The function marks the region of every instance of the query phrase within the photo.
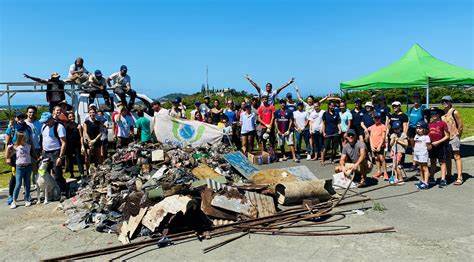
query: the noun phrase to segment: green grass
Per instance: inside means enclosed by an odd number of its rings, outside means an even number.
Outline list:
[[[455,108],[459,111],[464,124],[464,130],[462,136],[462,138],[471,137],[469,136],[474,136],[474,108]]]
[[[9,179],[10,181],[11,168],[10,166],[6,164],[3,152],[2,151],[0,158],[0,188],[3,188],[8,187]]]

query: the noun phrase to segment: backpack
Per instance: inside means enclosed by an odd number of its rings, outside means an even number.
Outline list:
[[[58,133],[58,129],[59,125],[63,125],[60,121],[56,120],[55,119],[53,132],[55,137],[59,142],[60,146],[62,143]],[[41,133],[42,134],[45,129],[47,125],[43,125],[42,128]],[[42,145],[42,141],[43,137],[41,134],[40,138],[40,145]]]

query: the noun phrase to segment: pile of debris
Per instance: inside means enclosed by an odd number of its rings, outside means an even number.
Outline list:
[[[199,148],[178,148],[165,144],[158,143],[145,145],[133,144],[124,149],[120,149],[103,164],[91,170],[91,176],[83,180],[81,186],[75,196],[61,203],[60,207],[69,217],[65,224],[70,230],[77,231],[93,225],[97,231],[118,234],[121,243],[129,243],[131,239],[140,236],[158,236],[190,230],[203,230],[222,225],[274,215],[278,212],[276,203],[285,204],[299,204],[303,199],[314,198],[324,201],[332,198],[325,188],[325,181],[319,180],[306,168],[302,173],[301,167],[260,171],[248,161],[242,154],[222,145],[217,145]]]

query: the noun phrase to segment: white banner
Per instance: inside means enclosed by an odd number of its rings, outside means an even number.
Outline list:
[[[209,144],[214,144],[218,143],[222,140],[223,134],[222,130],[217,127],[217,126],[197,121],[173,118],[167,115],[157,115],[152,121],[152,128],[158,141],[162,143],[170,143],[180,147],[190,145],[193,147],[197,147]]]

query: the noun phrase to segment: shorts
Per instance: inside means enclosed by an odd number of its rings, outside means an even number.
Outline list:
[[[441,162],[446,162],[448,155],[448,146],[449,144],[445,142],[437,146],[433,146],[431,150],[429,152],[429,158],[432,159],[437,159]]]
[[[256,134],[255,130],[250,131],[245,133],[243,133],[240,135],[244,137],[251,136],[255,136],[255,132]]]
[[[407,136],[409,139],[413,139],[415,137],[416,133],[416,127],[409,127],[407,132]]]
[[[332,150],[336,150],[339,144],[339,137],[338,135],[334,135],[334,136],[325,137],[324,140],[324,148],[327,152],[328,151],[332,149]]]
[[[363,161],[355,171],[355,174],[360,175],[366,175],[369,171],[368,164],[367,166],[367,161]],[[345,163],[344,167],[345,167],[346,171],[347,170],[353,167],[354,163]],[[348,175],[350,174],[345,174]]]
[[[382,146],[379,151],[372,150],[372,151],[374,155],[385,155],[385,147]]]
[[[418,163],[423,163],[427,164],[428,162],[428,156],[429,156],[428,152],[424,152],[426,153],[414,153],[413,156],[413,160]]]
[[[289,146],[293,146],[294,144],[294,136],[293,132],[291,132],[287,135],[283,135],[277,134],[277,138],[278,146],[280,147],[285,145],[285,144]]]
[[[266,132],[267,134],[267,128],[262,126],[258,126],[260,127],[257,127],[256,134],[257,132],[257,137],[259,137],[260,138],[258,139],[265,140],[263,137]],[[274,133],[273,135],[273,130],[270,130],[269,134],[268,132],[269,138],[272,141],[274,141],[273,137]]]
[[[459,136],[456,136],[454,137],[449,141],[450,149],[454,152],[460,151],[460,147],[461,145],[460,141]]]

